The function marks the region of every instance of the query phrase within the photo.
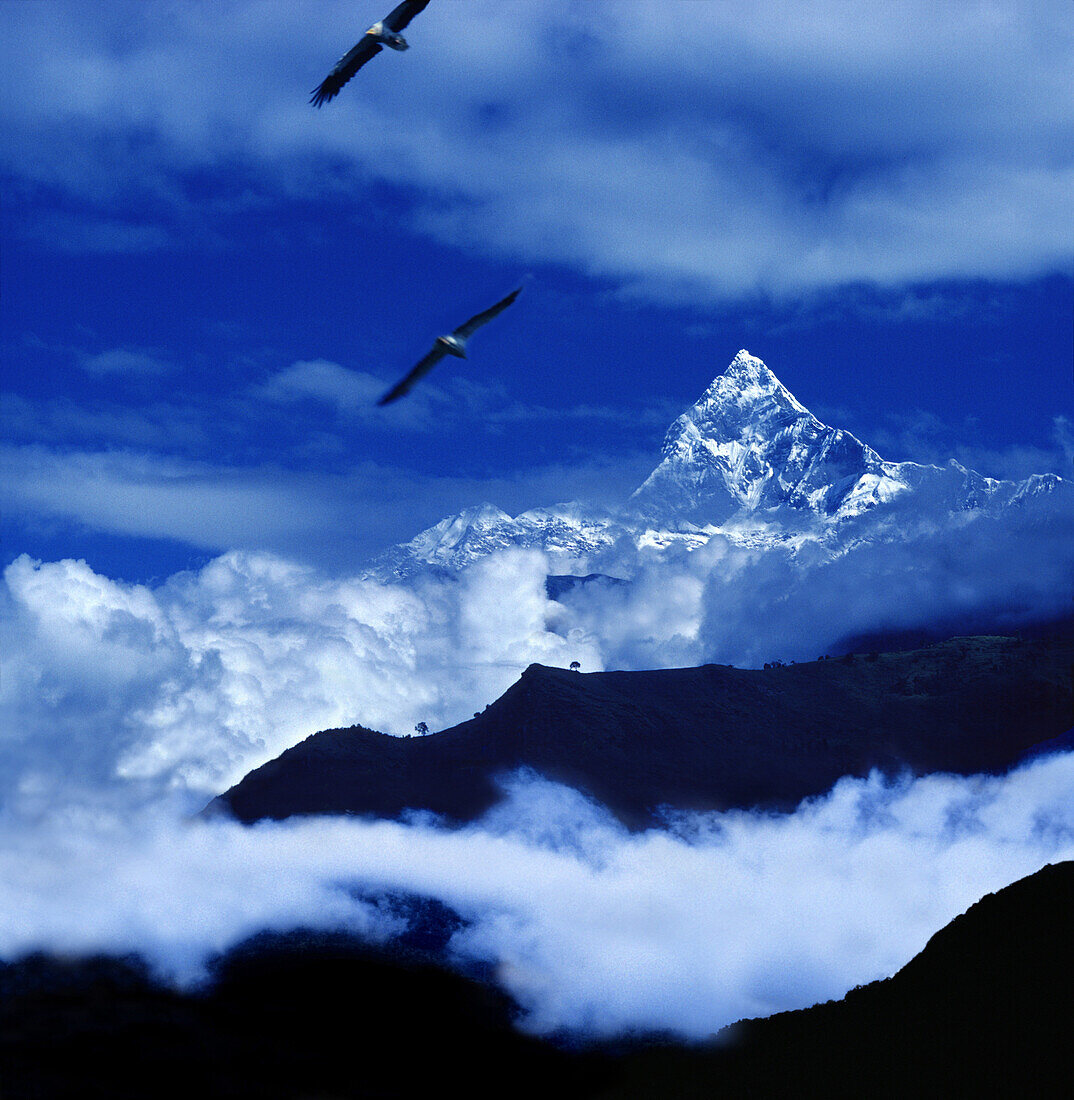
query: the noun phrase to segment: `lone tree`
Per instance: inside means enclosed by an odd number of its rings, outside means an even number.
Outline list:
[[[576,672],[580,670],[580,663],[576,660],[571,662],[569,667],[571,671],[576,671]]]
[[[428,734],[428,727],[426,722],[421,721],[414,727],[416,732],[421,736]]]

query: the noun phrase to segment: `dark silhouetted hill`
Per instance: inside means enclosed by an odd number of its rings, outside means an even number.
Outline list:
[[[871,770],[970,773],[1003,771],[1034,746],[1074,727],[1074,637],[1068,632],[1036,639],[991,636],[956,638],[918,651],[859,655],[753,671],[721,666],[634,672],[579,673],[532,664],[505,694],[474,719],[424,738],[393,738],[359,726],[319,732],[252,772],[209,806],[246,822],[301,814],[342,813],[396,817],[408,809],[429,810],[458,822],[475,818],[500,799],[497,777],[521,766],[590,794],[632,826],[649,824],[660,805],[699,810],[751,806],[790,808],[804,797],[824,792],[842,775],[864,776]]]
[[[523,1035],[516,1029],[517,1006],[495,986],[445,970],[421,950],[372,948],[343,935],[305,932],[257,935],[217,962],[214,985],[185,995],[155,983],[139,958],[60,959],[37,954],[0,966],[0,1095],[7,1099],[190,1097],[219,1098],[403,1098],[457,1094],[468,1098],[513,1096],[639,1100],[806,1096],[855,1097],[1064,1097],[1069,1095],[1069,1034],[1074,1012],[1074,863],[1058,863],[983,899],[941,931],[895,977],[853,990],[843,1000],[735,1025],[706,1045],[629,1041],[610,1047],[562,1046]]]
[[[855,989],[840,1001],[736,1025],[708,1047],[661,1046],[629,1057],[619,1085],[604,1094],[608,1099],[821,1096],[856,1097],[1065,1097],[1070,1095],[1070,1032],[1074,1017],[1074,862],[1056,864],[983,899],[931,938],[924,950],[892,978]]]
[[[596,1094],[608,1078],[600,1055],[576,1056],[516,1030],[517,1005],[494,985],[458,975],[417,953],[370,947],[342,934],[298,932],[258,935],[217,962],[212,986],[187,995],[154,983],[139,958],[60,959],[37,954],[0,968],[0,1094],[4,1100],[210,1098],[411,1098],[451,1094],[492,1100],[507,1095],[579,1097]]]

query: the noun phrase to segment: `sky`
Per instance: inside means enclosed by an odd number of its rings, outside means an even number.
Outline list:
[[[232,549],[266,550],[341,571],[458,510],[487,500],[512,513],[561,500],[621,501],[655,465],[665,428],[747,346],[821,419],[852,431],[890,460],[961,461],[994,477],[1070,471],[1074,121],[1068,75],[1074,50],[1067,3],[894,3],[880,12],[844,2],[755,5],[734,0],[434,1],[408,28],[410,51],[382,53],[319,112],[307,94],[380,10],[366,2],[3,2],[2,149],[3,557],[78,558],[127,581],[159,580]],[[530,275],[519,304],[474,338],[470,361],[445,363],[406,401],[380,410],[372,402],[444,333]]]
[[[779,819],[729,816],[632,838],[577,794],[520,778],[501,812],[458,834],[431,824],[308,823],[250,830],[185,820],[214,794],[315,730],[358,722],[393,734],[451,725],[498,697],[532,660],[587,670],[810,659],[857,634],[943,623],[1017,623],[1069,611],[1074,555],[1069,501],[1004,524],[983,518],[802,567],[781,550],[754,555],[717,537],[696,554],[630,562],[634,585],[553,605],[543,589],[550,562],[535,551],[492,555],[454,583],[383,584],[360,573],[370,556],[461,509],[488,501],[510,512],[572,499],[615,505],[652,471],[666,429],[746,347],[824,422],[852,431],[887,459],[964,464],[996,478],[1073,472],[1074,32],[1067,2],[750,3],[726,0],[433,0],[407,30],[408,52],[383,51],[320,111],[307,98],[334,62],[384,10],[371,0],[0,0],[0,371],[0,662],[0,957],[33,947],[139,947],[176,975],[255,928],[317,919],[388,935],[391,915],[340,890],[340,881],[436,893],[476,921],[459,952],[492,953],[537,1028],[664,1026],[699,1035],[739,1015],[796,1006],[890,972],[979,894],[1071,853],[1067,758],[999,780],[857,781]],[[519,301],[474,337],[467,361],[445,360],[404,401],[379,409],[374,401],[444,333],[525,281]],[[801,865],[811,867],[810,919],[779,920],[801,908]],[[723,899],[710,920],[696,914],[698,892]]]

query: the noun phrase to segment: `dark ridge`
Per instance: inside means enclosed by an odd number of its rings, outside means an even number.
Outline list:
[[[948,771],[961,774],[1004,771],[1036,744],[1057,737],[1074,726],[1074,637],[984,637],[955,638],[922,650],[884,654],[871,653],[751,671],[722,666],[636,672],[579,673],[532,664],[505,694],[473,719],[427,737],[393,738],[359,726],[319,732],[253,772],[210,804],[209,812],[227,812],[244,822],[302,814],[345,813],[397,818],[408,810],[426,810],[460,823],[478,817],[502,797],[497,778],[521,767],[588,793],[634,828],[660,821],[661,807],[702,810],[742,807],[792,808],[803,798],[825,792],[840,776],[864,776],[874,767],[887,773]]]
[[[997,635],[1017,637],[1026,640],[1046,638],[1074,640],[1074,616],[1067,615],[1030,621],[1014,627],[1008,623],[997,624],[992,616],[984,614],[965,618],[898,630],[883,630],[849,636],[833,644],[833,654],[838,655],[848,652],[894,652],[927,647],[957,635]]]
[[[660,1045],[629,1057],[620,1086],[606,1092],[607,1098],[678,1098],[815,1095],[899,1098],[989,1096],[1066,1097],[1070,1089],[1070,1026],[1074,1016],[1074,939],[1069,932],[1074,914],[1074,862],[1056,864],[984,898],[930,939],[925,949],[891,979],[856,988],[840,1001],[735,1025],[707,1046]]]
[[[187,994],[148,981],[146,965],[137,959],[58,959],[37,955],[0,966],[0,1095],[6,1100],[192,1098],[406,1098],[442,1095],[445,1082],[455,1082],[463,1096],[500,1100],[509,1081],[520,1081],[525,1095],[590,1096],[602,1091],[608,1076],[606,1060],[595,1054],[573,1054],[521,1033],[515,1026],[520,1009],[493,983],[466,978],[430,962],[422,953],[374,947],[347,935],[300,930],[285,934],[261,933],[214,962],[210,986]]]
[[[584,587],[594,583],[612,586],[621,586],[630,584],[626,579],[598,573],[592,573],[585,576],[567,575],[547,575],[545,579],[545,590],[549,599],[558,601],[563,596],[579,587]]]

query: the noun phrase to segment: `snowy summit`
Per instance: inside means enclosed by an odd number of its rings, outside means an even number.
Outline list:
[[[566,572],[588,572],[601,567],[601,555],[627,538],[638,547],[660,548],[675,544],[694,549],[716,534],[753,545],[801,540],[822,541],[837,553],[843,535],[861,538],[870,513],[881,520],[897,500],[904,505],[897,531],[981,509],[996,510],[1040,494],[1071,490],[1071,485],[1054,475],[1036,476],[1019,483],[987,478],[952,461],[945,467],[888,462],[848,431],[825,425],[793,396],[761,359],[742,349],[693,406],[677,418],[666,433],[659,464],[617,511],[601,511],[575,502],[527,511],[513,518],[489,503],[448,518],[375,560],[374,573],[401,577],[428,567],[452,573],[495,551],[515,547],[541,549]]]

